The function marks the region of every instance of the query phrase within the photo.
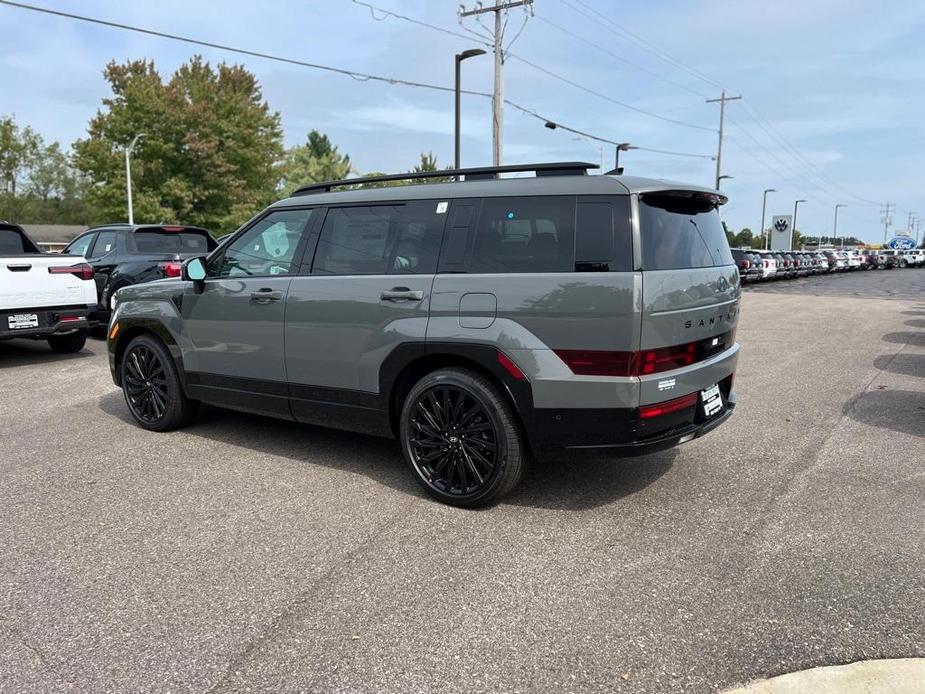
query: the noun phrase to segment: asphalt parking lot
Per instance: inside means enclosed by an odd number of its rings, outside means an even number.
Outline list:
[[[0,691],[612,692],[711,692],[759,677],[825,664],[925,655],[925,270],[896,270],[804,279],[746,288],[737,336],[743,347],[736,383],[741,405],[728,425],[679,449],[639,459],[560,462],[534,466],[513,496],[494,508],[473,512],[442,506],[426,498],[404,468],[395,443],[211,409],[196,424],[181,432],[154,435],[131,424],[121,396],[110,380],[103,342],[90,340],[87,352],[71,357],[55,355],[42,343],[0,342]]]

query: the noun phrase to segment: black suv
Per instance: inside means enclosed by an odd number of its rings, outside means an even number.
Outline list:
[[[115,291],[123,287],[170,277],[180,277],[182,263],[185,259],[209,253],[217,247],[217,243],[206,229],[196,227],[173,225],[144,225],[113,224],[89,229],[74,239],[62,252],[68,254],[82,255],[93,268],[97,289],[98,309],[89,316],[91,325],[107,324],[110,313],[110,300]]]
[[[738,268],[740,279],[743,282],[760,280],[762,275],[762,268],[760,260],[751,252],[739,249],[731,249],[732,256]]]

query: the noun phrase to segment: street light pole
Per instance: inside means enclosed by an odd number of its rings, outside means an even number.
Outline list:
[[[846,204],[836,204],[834,208],[833,233],[833,244],[837,237],[838,213],[839,208],[846,207]]]
[[[807,201],[804,199],[800,199],[795,201],[793,218],[790,231],[790,236],[788,246],[788,250],[792,250],[793,242],[793,234],[796,228],[797,217],[797,213],[798,205]]]
[[[131,154],[140,139],[145,136],[145,133],[138,133],[125,150],[126,183],[127,187],[127,200],[128,222],[130,225],[134,225],[133,208],[131,171],[130,160]]]
[[[734,177],[730,175],[721,175],[717,178],[716,185],[716,189],[719,190],[721,181],[725,179],[733,179]]]
[[[771,192],[777,192],[776,189],[765,189],[763,193],[763,199],[761,221],[760,232],[763,236],[765,232],[766,204],[767,198],[767,194]],[[770,233],[769,231],[765,241],[765,250],[769,249],[770,243]]]
[[[636,149],[630,143],[624,142],[616,145],[615,152],[615,169],[619,169],[619,157],[621,151],[628,151],[631,149]]]
[[[455,55],[455,118],[454,139],[455,169],[461,169],[460,141],[461,119],[461,62],[471,57],[485,54],[484,49],[470,49]]]

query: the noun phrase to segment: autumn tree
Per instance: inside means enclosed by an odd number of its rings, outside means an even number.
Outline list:
[[[282,195],[288,196],[301,185],[347,178],[352,170],[350,158],[345,154],[340,154],[337,147],[333,145],[327,135],[313,129],[307,136],[306,144],[289,148],[286,152],[283,168]]]
[[[137,134],[144,134],[131,156],[135,218],[144,222],[174,222],[202,225],[216,232],[235,228],[277,196],[283,152],[280,116],[269,109],[254,75],[241,66],[221,63],[214,68],[197,55],[178,69],[165,83],[152,61],[137,60],[122,64],[111,62],[103,72],[113,91],[88,126],[88,137],[74,143],[75,163],[92,184],[87,187],[87,199],[99,222],[125,219],[126,182],[124,168],[124,150]]]

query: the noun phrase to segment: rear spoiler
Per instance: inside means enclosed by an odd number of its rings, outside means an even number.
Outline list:
[[[684,198],[706,202],[715,206],[720,206],[728,203],[728,197],[716,191],[706,190],[667,189],[669,190],[660,190],[648,191],[641,193],[641,197],[665,197]]]
[[[180,225],[145,225],[136,227],[132,230],[136,233],[141,232],[172,233],[181,233],[185,232],[200,233],[211,237],[211,233],[206,229],[201,227]]]

